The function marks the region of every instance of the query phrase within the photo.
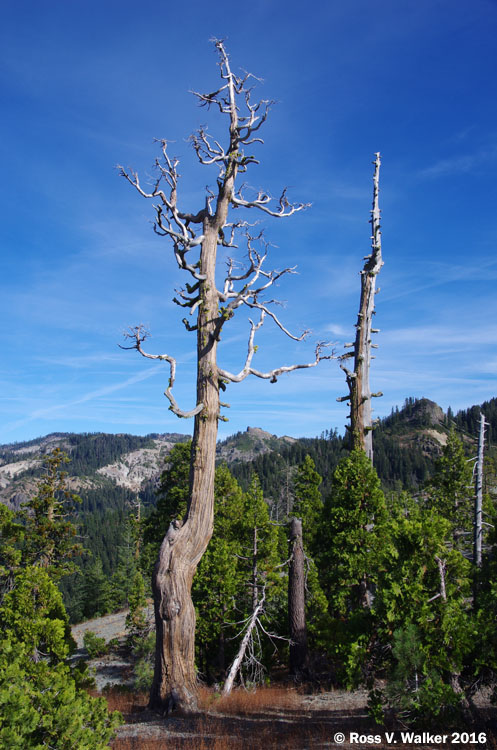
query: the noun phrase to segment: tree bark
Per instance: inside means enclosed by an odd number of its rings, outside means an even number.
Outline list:
[[[474,516],[474,532],[473,555],[473,563],[477,568],[481,568],[482,562],[482,515],[483,493],[483,476],[484,454],[485,428],[486,423],[484,414],[480,412],[480,422],[478,446],[478,456],[476,470],[476,484]]]
[[[168,354],[149,354],[141,347],[148,334],[142,326],[133,327],[125,337],[135,341],[131,347],[143,356],[169,363],[170,377],[165,393],[173,413],[180,417],[195,416],[191,461],[189,504],[183,523],[173,521],[163,541],[153,575],[153,588],[156,624],[156,661],[149,706],[169,712],[177,706],[186,711],[195,711],[197,690],[194,656],[195,613],[191,598],[192,578],[213,532],[214,479],[216,442],[220,405],[219,389],[252,375],[275,383],[279,375],[298,369],[314,367],[323,359],[331,359],[335,355],[322,353],[325,344],[317,343],[314,362],[278,367],[266,373],[251,367],[255,352],[254,337],[268,315],[289,338],[300,342],[305,336],[293,336],[269,307],[274,300],[265,300],[264,293],[284,275],[292,273],[293,268],[267,272],[262,268],[268,250],[261,236],[251,237],[248,224],[243,218],[228,222],[228,209],[256,209],[272,217],[282,218],[304,209],[307,205],[288,202],[286,187],[276,202],[262,189],[251,197],[244,197],[243,186],[235,190],[237,172],[259,162],[252,154],[253,143],[262,143],[258,132],[268,116],[271,102],[264,100],[254,104],[251,100],[250,74],[239,77],[233,74],[222,40],[214,40],[220,59],[221,84],[218,90],[207,94],[195,93],[201,105],[212,106],[229,119],[229,137],[226,149],[202,128],[192,135],[192,144],[200,164],[218,167],[217,195],[208,190],[204,207],[195,213],[185,212],[178,207],[178,159],[169,157],[166,140],[161,140],[162,158],[156,162],[158,176],[150,192],[144,190],[136,173],[120,167],[120,172],[141,195],[156,202],[154,231],[172,241],[177,265],[193,277],[194,284],[186,284],[186,290],[178,290],[174,302],[197,313],[197,323],[193,326],[186,317],[183,322],[188,331],[197,331],[197,398],[195,407],[190,413],[180,409],[172,392],[175,380],[176,360]],[[217,345],[223,325],[242,305],[259,313],[259,322],[250,321],[247,356],[241,373],[233,374],[217,366]],[[238,271],[231,259],[221,290],[216,289],[215,271],[217,247],[236,248],[235,235],[244,232],[248,253],[248,269]],[[264,251],[260,252],[252,244],[262,241]]]
[[[302,520],[297,518],[292,518],[290,524],[290,537],[289,546],[290,560],[288,590],[289,631],[290,635],[289,666],[290,674],[297,676],[301,675],[306,669],[308,664],[308,652],[305,607],[305,582],[304,563],[305,559],[302,535]]]
[[[373,461],[372,422],[371,398],[383,395],[379,393],[371,394],[370,381],[371,348],[376,348],[371,339],[372,334],[378,331],[372,327],[372,321],[375,310],[376,278],[383,264],[382,256],[379,199],[379,186],[380,154],[377,152],[375,163],[373,202],[371,223],[372,227],[372,253],[365,258],[366,262],[361,272],[361,290],[360,303],[356,327],[355,343],[345,345],[353,347],[352,353],[343,354],[341,365],[346,374],[346,379],[349,390],[348,396],[340,397],[337,401],[350,401],[350,429],[352,448],[363,450],[369,458]],[[350,371],[343,365],[343,361],[350,357],[354,357],[354,371]]]
[[[224,696],[229,695],[233,687],[234,681],[244,657],[246,650],[251,638],[253,629],[256,625],[258,616],[262,609],[265,599],[265,593],[264,591],[261,600],[257,602],[246,631],[241,643],[237,654],[231,666],[221,694]]]
[[[169,712],[178,706],[186,713],[197,710],[197,695],[194,644],[195,626],[195,612],[191,597],[191,589],[194,573],[212,535],[213,521],[215,458],[219,410],[219,392],[216,357],[217,341],[215,331],[218,308],[215,281],[215,270],[217,243],[217,229],[211,226],[212,220],[206,217],[201,254],[200,272],[207,277],[200,285],[200,301],[197,324],[197,403],[203,403],[203,409],[195,418],[190,475],[190,499],[184,524],[171,524],[161,546],[152,581],[156,626],[156,652],[154,676],[149,705]]]

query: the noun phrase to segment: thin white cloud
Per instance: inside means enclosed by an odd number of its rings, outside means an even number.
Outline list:
[[[408,345],[421,344],[427,353],[434,348],[438,351],[463,347],[472,349],[481,347],[483,345],[497,344],[497,324],[475,329],[471,326],[467,328],[457,328],[453,326],[433,325],[419,325],[421,326],[404,327],[388,331],[382,334],[382,341],[389,345],[396,344],[403,344]]]
[[[480,149],[472,154],[462,154],[439,160],[432,165],[423,169],[418,173],[421,178],[436,178],[469,173],[473,171],[482,165],[497,158],[497,144],[492,146]]]
[[[5,431],[9,432],[20,426],[24,425],[39,418],[46,418],[63,410],[67,410],[75,406],[86,403],[124,388],[135,383],[145,380],[161,372],[160,368],[152,368],[141,372],[123,381],[91,391],[78,398],[71,401],[36,410],[24,418],[8,424],[4,427]]]
[[[325,331],[329,332],[333,335],[338,336],[351,336],[352,327],[346,327],[339,324],[331,323],[326,325],[324,329]]]

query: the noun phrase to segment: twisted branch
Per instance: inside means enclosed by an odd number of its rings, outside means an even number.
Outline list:
[[[176,359],[169,355],[165,354],[156,355],[145,352],[142,347],[142,344],[150,335],[141,324],[140,326],[131,327],[128,331],[124,333],[124,339],[134,340],[133,346],[125,346],[119,345],[121,349],[129,350],[135,349],[145,358],[156,360],[167,361],[170,367],[170,374],[167,388],[164,393],[170,403],[169,409],[179,417],[184,418],[192,417],[201,412],[203,408],[203,403],[198,404],[193,410],[186,412],[180,409],[172,393],[172,389],[174,385],[176,373]]]
[[[262,379],[268,379],[272,383],[276,383],[279,376],[295,370],[315,367],[320,361],[335,358],[335,352],[333,351],[329,354],[322,354],[323,349],[328,347],[332,344],[325,342],[320,342],[316,345],[315,352],[315,361],[303,364],[295,364],[276,368],[268,372],[260,372],[251,366],[252,360],[256,350],[254,343],[255,333],[263,324],[266,313],[263,309],[258,323],[250,322],[251,327],[248,340],[248,348],[247,355],[244,366],[238,374],[234,374],[220,368],[218,370],[218,374],[221,379],[228,382],[237,383],[242,381],[249,375],[253,375]]]

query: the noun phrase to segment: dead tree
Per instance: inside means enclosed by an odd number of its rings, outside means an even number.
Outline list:
[[[340,365],[346,376],[349,395],[337,398],[338,402],[347,401],[350,405],[350,424],[346,427],[350,431],[352,448],[363,449],[368,456],[373,461],[372,420],[371,398],[382,396],[381,392],[371,393],[370,378],[371,348],[377,348],[371,339],[372,334],[379,331],[372,327],[375,302],[375,294],[380,290],[376,288],[376,278],[383,264],[382,256],[379,199],[379,188],[380,154],[377,152],[375,162],[372,216],[370,222],[372,226],[372,253],[364,257],[365,263],[361,273],[361,292],[355,342],[345,344],[345,346],[353,349],[342,356]],[[348,358],[354,358],[354,367],[352,371],[346,367],[345,363]]]
[[[481,568],[482,562],[482,547],[483,527],[482,516],[483,494],[483,475],[484,455],[485,427],[488,423],[485,422],[485,416],[480,412],[480,423],[478,445],[478,453],[476,467],[476,477],[474,519],[473,563],[477,568]]]
[[[460,672],[453,668],[450,673],[450,684],[454,692],[460,699],[463,715],[467,720],[471,721],[471,717],[470,706],[465,694],[460,684]],[[447,603],[446,582],[446,561],[435,554],[435,560],[439,569],[440,587],[439,595],[444,603]],[[438,597],[434,596],[430,601]]]
[[[222,695],[225,696],[230,694],[232,690],[236,676],[244,660],[247,649],[252,642],[253,634],[259,624],[259,615],[261,614],[265,600],[265,590],[264,588],[261,598],[254,601],[254,608],[251,615],[247,618],[244,624],[246,628],[245,633],[240,644],[237,654],[230,668],[223,687]]]
[[[219,56],[220,86],[210,94],[194,93],[201,105],[215,108],[227,122],[226,144],[214,138],[202,127],[190,137],[199,163],[217,168],[216,190],[207,189],[205,203],[198,211],[188,212],[180,207],[178,159],[169,155],[167,140],[160,141],[161,157],[156,160],[156,177],[150,188],[144,189],[136,172],[120,167],[120,172],[142,196],[155,202],[155,232],[171,241],[176,263],[190,278],[184,289],[178,290],[174,301],[197,317],[193,325],[187,317],[183,319],[186,329],[197,333],[197,382],[195,406],[189,411],[181,411],[173,395],[177,361],[168,354],[149,354],[142,348],[148,333],[140,325],[127,333],[132,347],[145,357],[168,363],[169,379],[165,394],[170,403],[170,410],[179,417],[194,417],[188,508],[183,522],[172,523],[162,543],[153,576],[156,629],[155,671],[149,706],[169,711],[177,706],[187,711],[196,709],[197,687],[194,659],[195,614],[190,595],[193,575],[212,535],[216,438],[221,405],[220,393],[230,383],[239,382],[252,375],[275,382],[281,374],[302,368],[312,367],[334,355],[322,353],[324,344],[317,344],[313,362],[279,367],[265,373],[255,369],[252,363],[256,348],[254,338],[266,318],[271,318],[280,330],[294,340],[301,341],[307,334],[294,335],[288,331],[274,312],[264,294],[283,276],[294,272],[294,268],[266,271],[264,267],[268,249],[261,235],[251,236],[249,222],[240,218],[241,209],[255,209],[268,216],[280,218],[287,217],[305,208],[305,204],[291,204],[285,188],[276,201],[264,190],[252,193],[243,185],[237,186],[237,176],[259,161],[252,155],[254,145],[262,143],[259,133],[268,116],[272,102],[263,100],[253,103],[252,98],[253,75],[245,74],[240,77],[233,72],[222,41],[214,41]],[[259,317],[250,321],[246,359],[239,373],[232,373],[218,366],[217,349],[225,323],[243,306]],[[242,268],[230,259],[223,283],[219,289],[216,284],[216,259],[218,247],[235,248],[240,233],[246,237],[248,263]],[[230,218],[230,209],[236,209],[236,219]]]
[[[302,534],[302,520],[294,517],[290,523],[289,555],[290,559],[288,590],[288,609],[290,642],[289,657],[290,674],[297,676],[301,675],[307,668],[308,656],[305,602],[305,557]]]

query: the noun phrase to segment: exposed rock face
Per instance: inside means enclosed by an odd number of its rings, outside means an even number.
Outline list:
[[[410,409],[410,414],[405,414],[405,421],[408,423],[413,423],[437,425],[441,424],[443,421],[445,416],[443,410],[434,402],[426,398],[422,398],[415,402]]]
[[[82,475],[80,458],[78,476],[71,475],[71,462],[64,468],[68,473],[67,482],[70,490],[84,496],[85,489],[96,490],[103,484],[108,482],[134,492],[140,492],[148,483],[157,481],[165,467],[167,456],[176,442],[189,440],[189,436],[175,433],[149,435],[146,447],[123,453],[117,460],[93,470],[88,467],[87,474]],[[35,493],[44,457],[56,447],[62,448],[71,458],[74,448],[71,434],[56,433],[26,444],[0,446],[3,457],[0,461],[0,501],[16,510]],[[231,463],[238,461],[250,461],[258,455],[277,449],[284,443],[295,442],[294,438],[287,437],[279,438],[257,427],[248,427],[246,432],[231,437],[218,446],[217,458]],[[106,437],[99,435],[99,440]]]
[[[97,473],[109,478],[118,485],[136,492],[140,490],[144,483],[159,476],[164,468],[164,460],[175,443],[169,441],[154,439],[155,448],[142,449],[125,454],[120,462],[98,468]]]
[[[78,476],[71,475],[71,463],[64,467],[68,474],[67,485],[70,490],[76,493],[84,493],[84,489],[93,490],[108,481],[137,493],[148,481],[158,479],[164,468],[165,460],[175,442],[188,439],[188,435],[170,434],[151,436],[152,446],[122,454],[120,460],[94,470],[88,469],[88,474],[83,476],[79,470]],[[56,433],[31,442],[27,445],[11,445],[1,446],[3,458],[0,462],[0,501],[15,510],[33,496],[36,491],[38,481],[45,456],[57,447],[64,451],[70,456],[74,449],[70,434]]]
[[[7,487],[15,477],[33,467],[41,465],[41,460],[37,459],[32,459],[28,460],[25,460],[4,464],[0,466],[0,488],[2,489]]]
[[[229,464],[239,461],[243,461],[248,462],[260,455],[280,448],[282,444],[296,442],[296,439],[288,436],[278,437],[258,427],[248,427],[244,433],[239,433],[218,444],[216,454],[218,461],[225,461]]]

